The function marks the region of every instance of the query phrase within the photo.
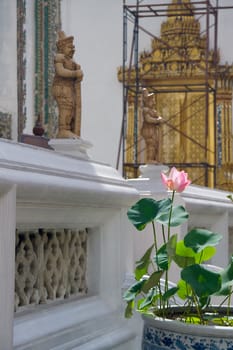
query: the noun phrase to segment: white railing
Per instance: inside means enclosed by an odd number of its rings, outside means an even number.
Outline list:
[[[1,140],[0,145],[0,220],[1,224],[0,253],[0,277],[2,282],[0,292],[0,350],[53,349],[109,349],[124,350],[139,349],[138,340],[140,336],[140,322],[129,322],[124,321],[121,295],[123,280],[127,286],[127,278],[133,270],[134,261],[138,259],[149,244],[149,235],[140,232],[136,233],[126,216],[126,211],[140,196],[152,196],[159,199],[167,195],[160,182],[160,171],[164,168],[159,166],[150,168],[149,175],[144,172],[144,177],[126,182],[114,168],[86,159],[63,155],[52,151]],[[191,186],[182,195],[177,197],[177,201],[185,205],[190,213],[189,226],[202,226],[223,234],[220,251],[211,263],[218,266],[225,266],[232,249],[229,244],[233,225],[232,219],[233,205],[226,197],[226,192]],[[80,245],[79,235],[85,232],[85,245],[74,253],[74,245]],[[186,228],[182,226],[179,235],[183,235]],[[14,313],[14,304],[18,311]]]

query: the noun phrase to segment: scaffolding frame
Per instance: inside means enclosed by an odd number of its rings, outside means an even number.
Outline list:
[[[121,133],[117,163],[117,168],[119,167],[120,155],[122,150],[123,176],[126,176],[125,167],[133,167],[136,178],[139,166],[143,164],[138,161],[138,110],[140,90],[143,86],[140,85],[139,72],[139,36],[141,31],[161,41],[161,39],[148,31],[140,23],[141,19],[165,17],[174,14],[174,9],[168,7],[171,3],[171,1],[166,0],[163,4],[159,3],[144,4],[144,0],[136,0],[136,5],[127,5],[125,0],[123,0],[123,60],[122,64],[123,74],[123,113]],[[187,6],[183,9],[179,9],[179,15],[184,16],[199,16],[204,17],[205,23],[206,44],[205,53],[205,60],[204,79],[202,83],[196,84],[168,84],[156,86],[154,85],[147,85],[151,92],[157,93],[192,92],[203,92],[205,95],[205,106],[206,134],[208,130],[209,110],[209,94],[213,93],[215,141],[217,137],[216,117],[217,111],[216,109],[217,105],[216,97],[217,91],[217,79],[219,75],[217,68],[218,46],[218,10],[233,9],[233,6],[225,5],[223,0],[197,0],[191,2],[192,8]],[[126,132],[127,118],[128,98],[129,92],[133,92],[135,96],[134,99],[134,140],[133,144],[134,150],[134,158],[133,163],[125,163],[126,145]],[[205,163],[162,163],[169,166],[172,165],[179,167],[203,167],[205,170],[205,185],[208,186],[208,169],[213,167],[215,183],[216,183],[216,167],[217,161],[215,158],[215,166]],[[212,70],[211,78],[214,82],[213,86],[210,85],[209,67],[210,39],[210,33],[211,27],[214,33],[211,51],[213,52],[214,64],[214,74]],[[127,34],[128,30],[128,20],[133,24],[132,43],[128,67],[126,66],[127,62],[128,42]],[[135,69],[135,79],[133,83],[130,82],[132,69]],[[208,150],[207,143],[207,135],[205,135],[205,149],[206,155]],[[169,49],[178,49],[174,46],[168,46]],[[180,0],[180,4],[186,5]],[[217,154],[216,149],[215,143],[215,154]],[[213,24],[209,24],[212,20]]]

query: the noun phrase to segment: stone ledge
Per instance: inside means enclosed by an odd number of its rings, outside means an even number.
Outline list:
[[[117,170],[105,164],[67,156],[48,150],[4,140],[0,140],[0,192],[6,192],[6,186],[17,185],[17,201],[27,203],[45,203],[62,203],[66,205],[80,204],[82,206],[88,206],[91,204],[97,208],[120,207],[127,207],[137,198],[138,192],[124,180]]]
[[[55,151],[59,153],[76,157],[79,157],[85,159],[89,159],[89,157],[87,153],[87,150],[92,147],[92,144],[89,142],[78,137],[73,139],[66,138],[68,139],[58,139],[60,138],[55,139],[51,139],[49,142],[49,146],[51,146]]]
[[[136,337],[135,333],[131,330],[130,326],[120,313],[109,308],[105,302],[97,297],[92,297],[76,301],[65,303],[62,305],[54,307],[54,306],[43,308],[39,311],[20,316],[16,316],[14,330],[14,350],[52,350],[50,349],[58,350],[67,349],[65,350],[78,349],[82,350],[91,349],[96,350],[113,349],[119,345],[124,343],[124,349],[130,350],[130,347],[127,347],[127,342],[131,342]]]

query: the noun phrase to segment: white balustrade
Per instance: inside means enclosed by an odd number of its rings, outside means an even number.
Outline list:
[[[0,140],[0,219],[1,225],[0,248],[0,276],[1,280],[0,299],[0,350],[25,349],[60,349],[107,349],[126,350],[135,349],[136,336],[130,324],[124,320],[122,306],[121,289],[125,274],[132,263],[131,237],[126,228],[126,209],[138,198],[138,191],[126,182],[116,170],[107,165],[76,157],[63,155],[53,151],[4,140]]]

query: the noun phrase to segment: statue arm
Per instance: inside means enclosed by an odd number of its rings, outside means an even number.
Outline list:
[[[163,119],[159,116],[158,116],[156,111],[149,110],[151,111],[147,111],[143,113],[143,117],[145,121],[145,122],[153,124],[157,124],[161,122],[162,120]]]
[[[145,119],[145,120],[147,123],[154,124],[156,125],[160,123],[162,118],[160,117],[152,118],[154,117],[148,117],[146,118]]]
[[[61,62],[56,62],[55,65],[55,69],[57,74],[62,77],[67,78],[78,78],[82,74],[80,70],[72,70],[74,71],[65,68]]]
[[[57,75],[66,78],[77,78],[80,82],[82,79],[83,75],[80,65],[76,64],[75,65],[75,70],[68,69],[64,67],[64,55],[62,54],[57,54],[54,61],[55,65],[55,68]]]

